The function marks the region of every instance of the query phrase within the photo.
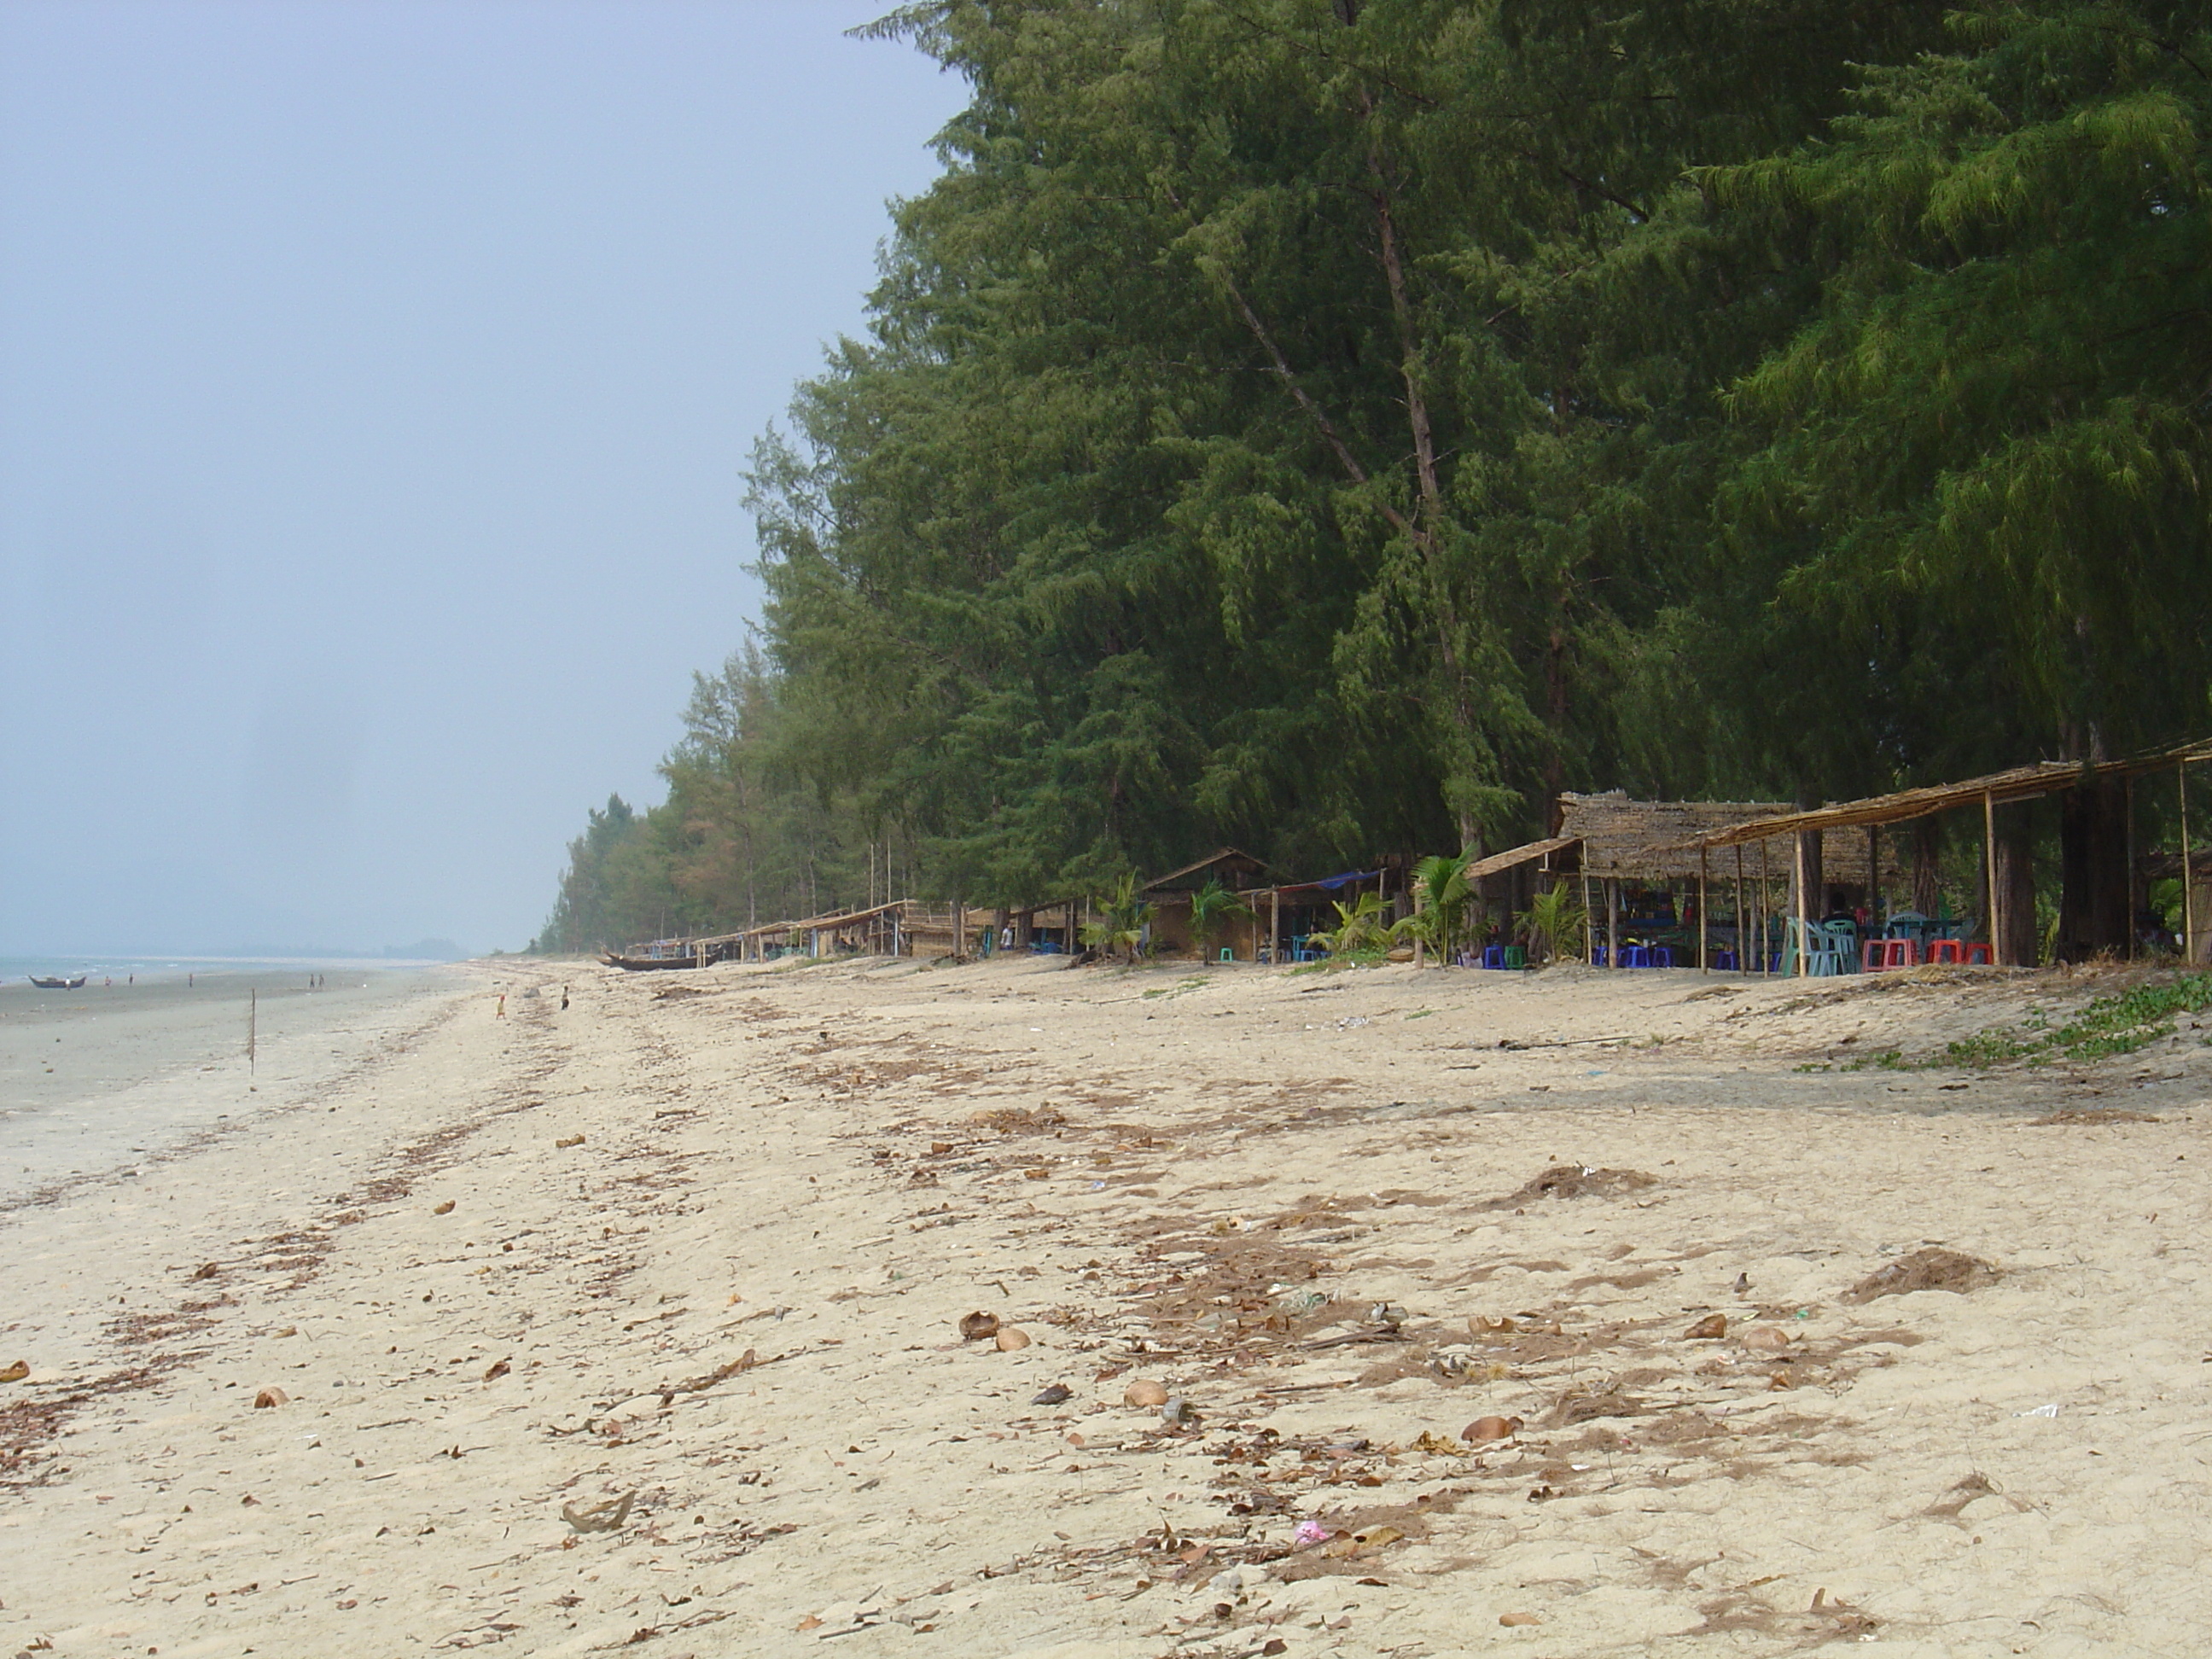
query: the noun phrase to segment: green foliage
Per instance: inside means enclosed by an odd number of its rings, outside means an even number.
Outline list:
[[[1413,912],[1398,921],[1390,931],[1393,939],[1417,940],[1447,962],[1464,933],[1467,912],[1472,894],[1465,876],[1468,855],[1457,857],[1431,856],[1420,860],[1412,869],[1412,884],[1415,905]]]
[[[1095,907],[1102,915],[1082,929],[1082,943],[1110,956],[1119,954],[1133,961],[1140,952],[1145,930],[1155,914],[1153,906],[1139,896],[1133,874],[1124,874],[1110,895],[1095,901]]]
[[[1541,960],[1556,960],[1574,953],[1585,935],[1588,915],[1567,883],[1561,880],[1533,898],[1530,907],[1515,916],[1516,934],[1526,940]]]
[[[1045,901],[1233,842],[1289,871],[1539,835],[1561,787],[1817,800],[2195,733],[2206,725],[2212,587],[2206,382],[2212,356],[2212,29],[2201,9],[2154,0],[1877,5],[1861,0],[1604,0],[1571,8],[1514,0],[918,0],[878,24],[966,81],[969,104],[940,136],[941,176],[897,206],[863,338],[840,340],[752,458],[763,645],[701,684],[667,775],[671,799],[572,867],[549,942],[859,902],[883,848],[915,897],[997,904]],[[1457,913],[1424,902],[1407,929],[1448,949]]]
[[[2021,1060],[2038,1064],[2054,1056],[2084,1060],[2134,1053],[2171,1034],[2175,1015],[2212,1008],[2212,973],[2183,973],[2165,980],[2145,983],[2118,995],[2095,999],[2064,1025],[2051,1029],[2045,1021],[2032,1019],[2016,1030],[1989,1029],[1949,1044],[1942,1055],[1942,1063],[1979,1069]]]
[[[1309,943],[1337,957],[1349,957],[1380,951],[1389,934],[1387,904],[1378,892],[1360,893],[1351,905],[1332,900],[1339,925],[1334,929],[1310,934]]]
[[[1190,904],[1190,925],[1193,939],[1203,950],[1208,949],[1220,933],[1233,921],[1252,920],[1255,911],[1215,878],[1212,878],[1192,896]]]

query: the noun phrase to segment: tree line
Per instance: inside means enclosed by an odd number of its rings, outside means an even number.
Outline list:
[[[541,945],[550,948],[799,913],[884,890],[999,904],[1089,890],[1232,843],[1292,872],[1532,837],[1560,787],[1817,801],[1970,775],[2029,759],[2118,754],[2207,726],[2207,401],[2212,385],[2206,132],[2212,128],[2212,25],[2197,5],[1821,0],[927,0],[876,23],[965,79],[970,101],[939,137],[941,176],[895,211],[866,338],[842,340],[752,458],[765,604],[756,643],[698,682],[659,807],[593,813]]]

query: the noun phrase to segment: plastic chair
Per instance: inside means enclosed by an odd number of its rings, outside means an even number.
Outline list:
[[[1862,947],[1863,972],[1884,971],[1917,966],[1918,953],[1915,941],[1908,938],[1880,938],[1865,940]]]
[[[1662,945],[1651,948],[1654,966],[1671,969],[1675,964],[1672,947]]]
[[[1486,969],[1503,969],[1506,965],[1505,946],[1492,945],[1483,948],[1481,967]]]
[[[1224,946],[1220,948],[1217,960],[1221,963],[1231,963],[1236,959],[1233,947]]]
[[[1785,976],[1795,975],[1801,956],[1808,976],[1836,976],[1843,972],[1843,959],[1832,933],[1820,923],[1801,923],[1796,917],[1787,917],[1785,921],[1785,946],[1780,958],[1780,972]]]
[[[1738,968],[1738,955],[1734,950],[1720,949],[1712,952],[1711,960],[1714,969],[1720,971],[1734,971]]]
[[[1653,965],[1650,947],[1644,945],[1628,945],[1622,948],[1622,968],[1626,969],[1649,969]]]
[[[1525,947],[1517,945],[1504,946],[1503,966],[1505,969],[1523,969],[1528,966]]]
[[[1591,948],[1590,962],[1592,966],[1600,967],[1608,966],[1608,946],[1602,945],[1594,945]]]

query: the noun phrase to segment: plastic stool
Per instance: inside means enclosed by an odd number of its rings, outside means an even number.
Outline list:
[[[1518,945],[1509,945],[1504,948],[1503,966],[1507,969],[1524,969],[1528,965],[1525,948]]]
[[[1505,948],[1499,945],[1487,945],[1483,950],[1482,967],[1486,969],[1502,969],[1506,966]]]
[[[1640,945],[1623,946],[1621,966],[1625,969],[1647,969],[1652,966],[1650,947]]]
[[[1928,947],[1928,961],[1930,964],[1945,963],[1961,966],[1966,962],[1966,944],[1959,939],[1930,939]],[[1982,948],[1986,953],[1987,948],[1984,945]]]
[[[1224,947],[1220,949],[1218,960],[1222,963],[1230,963],[1236,960],[1233,947]]]
[[[1907,938],[1881,938],[1864,940],[1862,949],[1863,971],[1878,971],[1917,966],[1917,951],[1916,941]]]
[[[1736,951],[1721,948],[1712,952],[1712,965],[1717,971],[1733,971],[1736,969],[1738,962]]]
[[[1672,947],[1663,946],[1652,947],[1653,966],[1671,969],[1675,964]]]
[[[1966,963],[1970,965],[1993,965],[1993,956],[1991,947],[1987,942],[1969,942],[1966,945]]]

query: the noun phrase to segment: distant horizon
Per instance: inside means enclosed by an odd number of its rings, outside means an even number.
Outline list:
[[[182,951],[152,949],[11,949],[0,951],[0,965],[43,963],[166,962],[182,963],[399,963],[473,960],[495,954],[520,955],[521,950],[466,951],[452,940],[423,939],[406,946],[388,946],[375,950],[289,946],[266,948]],[[423,945],[452,947],[448,950],[417,950]]]

